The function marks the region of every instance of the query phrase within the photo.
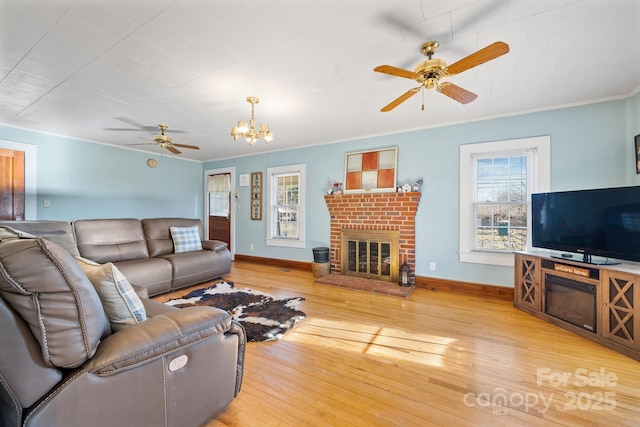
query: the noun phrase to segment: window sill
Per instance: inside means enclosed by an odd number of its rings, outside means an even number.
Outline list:
[[[300,240],[278,239],[267,239],[266,244],[269,246],[290,247],[291,248],[306,248],[305,242]]]
[[[514,266],[514,253],[485,252],[473,251],[471,252],[459,252],[459,258],[460,262],[474,263],[503,266],[512,267]]]

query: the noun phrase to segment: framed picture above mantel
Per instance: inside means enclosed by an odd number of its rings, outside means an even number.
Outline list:
[[[397,164],[397,147],[376,150],[347,153],[345,159],[345,168],[344,193],[376,192],[396,192]]]

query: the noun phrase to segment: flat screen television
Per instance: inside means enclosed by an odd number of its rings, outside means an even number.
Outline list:
[[[616,264],[608,258],[621,260],[640,261],[640,186],[532,194],[532,246],[570,253],[559,255],[568,258],[572,257],[571,253],[583,254],[582,261],[597,264]],[[603,257],[605,260],[594,260],[592,256]]]

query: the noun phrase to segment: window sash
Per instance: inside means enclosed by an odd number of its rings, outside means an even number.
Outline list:
[[[534,166],[533,149],[514,152],[492,153],[472,156],[473,168],[473,207],[472,246],[474,251],[509,252],[526,249],[527,239],[527,227],[531,187],[530,172]],[[517,214],[521,217],[520,225],[513,224]],[[513,192],[513,186],[519,184],[520,188]],[[488,175],[483,177],[483,171]]]
[[[274,221],[272,238],[277,239],[296,239],[299,237],[297,216],[298,210],[300,173],[284,173],[273,175],[273,181],[275,182],[272,208],[274,213],[273,218]]]
[[[270,168],[267,171],[269,190],[269,202],[267,236],[267,245],[305,248],[304,231],[304,194],[305,168],[302,164],[289,166]]]

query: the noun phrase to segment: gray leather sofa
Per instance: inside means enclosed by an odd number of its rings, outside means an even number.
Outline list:
[[[244,330],[225,311],[210,307],[175,308],[142,297],[148,319],[113,332],[99,295],[72,255],[50,239],[20,237],[0,227],[0,425],[9,427],[36,426],[46,427],[169,426],[189,427],[203,425],[231,402],[241,388],[245,342]],[[49,230],[63,244],[68,235]]]
[[[232,258],[225,242],[203,239],[204,229],[200,219],[172,218],[153,218],[148,219],[81,219],[69,223],[62,221],[0,221],[0,226],[6,226],[48,239],[60,245],[74,256],[81,256],[99,263],[113,262],[131,283],[146,289],[151,296],[214,279],[230,272]],[[170,231],[170,226],[183,227],[197,226],[202,244],[202,250],[174,254],[174,246]]]

